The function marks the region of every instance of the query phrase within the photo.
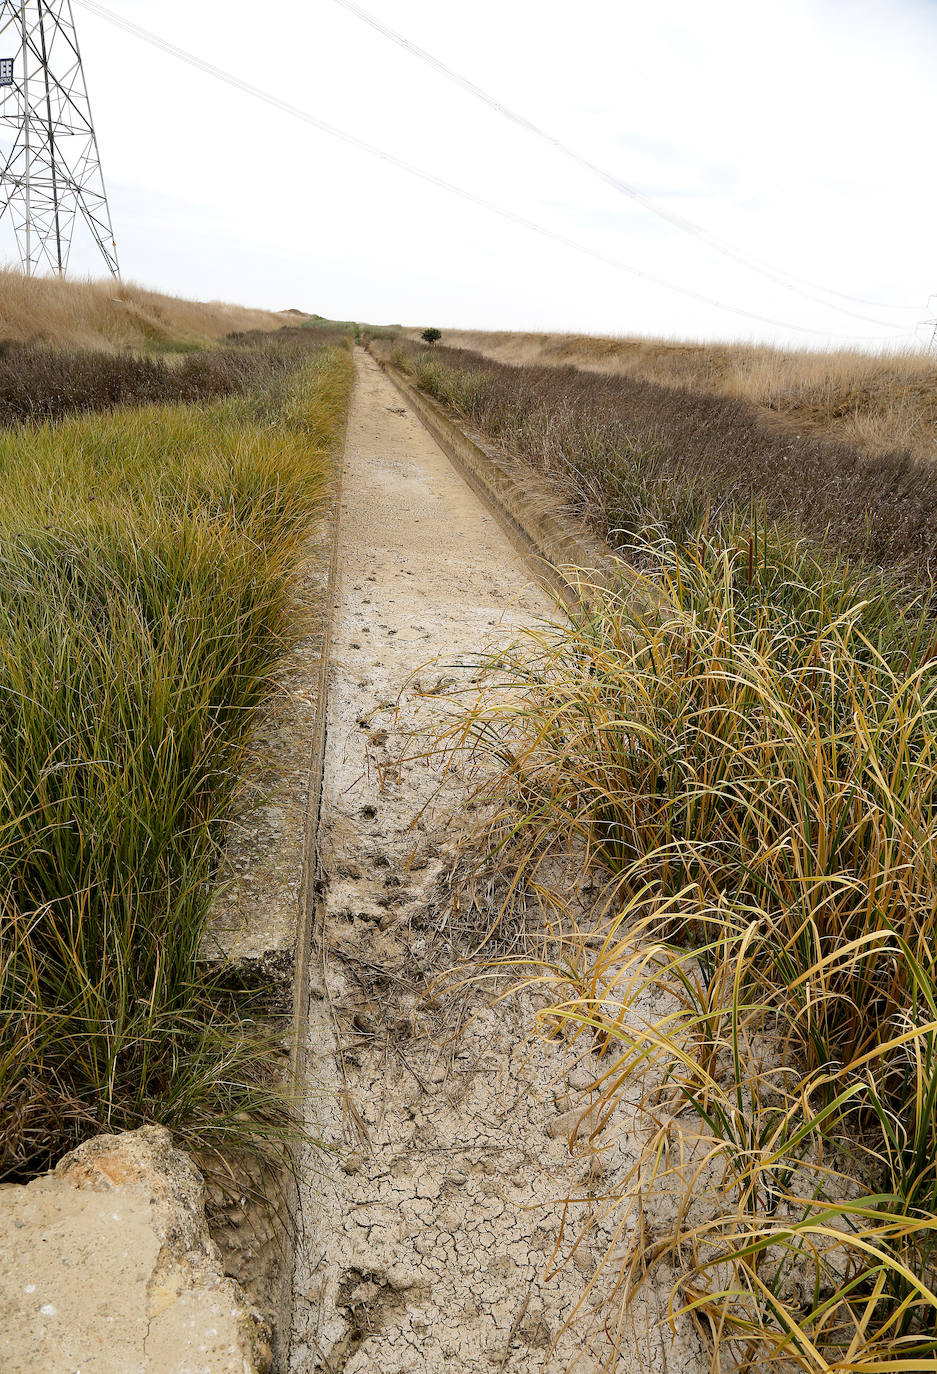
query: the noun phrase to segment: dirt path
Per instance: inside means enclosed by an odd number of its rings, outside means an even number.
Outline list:
[[[433,715],[434,701],[418,692],[460,671],[447,667],[548,606],[508,541],[369,356],[359,352],[346,458],[319,848],[324,872],[308,1034],[309,1128],[334,1151],[311,1150],[305,1165],[294,1291],[291,1373],[476,1374],[481,1371],[591,1370],[610,1347],[593,1314],[565,1331],[596,1257],[587,1247],[557,1273],[550,1263],[566,1197],[588,1191],[591,1165],[570,1148],[557,1089],[561,1063],[554,1049],[532,1049],[509,1011],[475,1004],[463,1035],[453,1041],[452,1006],[429,1015],[416,1004],[448,944],[453,827],[446,814],[458,808],[466,783],[454,774],[428,811],[415,819],[440,782],[436,767],[414,762],[395,772],[392,763],[408,730]],[[697,1367],[691,1344],[667,1360],[660,1330],[641,1340],[646,1368],[676,1371]],[[635,1340],[628,1335],[614,1369],[637,1369]],[[573,1227],[585,1204],[566,1211]]]

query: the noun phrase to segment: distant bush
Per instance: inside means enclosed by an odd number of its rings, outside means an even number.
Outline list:
[[[442,333],[438,328],[431,327],[424,330],[421,335],[422,340],[431,345],[436,344],[442,337]]]

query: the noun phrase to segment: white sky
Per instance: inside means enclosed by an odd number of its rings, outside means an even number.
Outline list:
[[[933,174],[934,73],[937,69],[937,3],[932,0],[556,0],[358,0],[379,18],[593,160],[751,255],[839,291],[915,308],[900,311],[840,302],[876,324],[806,300],[714,254],[498,116],[329,0],[282,0],[276,5],[233,0],[105,0],[112,10],[249,81],[452,182],[604,254],[741,308],[817,331],[813,335],[743,319],[616,270],[457,199],[258,102],[127,35],[76,4],[75,10],[124,276],[171,292],[370,321],[824,343],[845,334],[894,343],[928,314],[927,296],[936,289],[937,182]],[[76,247],[72,268],[99,274],[94,256]],[[14,254],[7,224],[0,226],[0,254]]]

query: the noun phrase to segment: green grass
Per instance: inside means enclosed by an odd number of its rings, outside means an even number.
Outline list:
[[[0,1172],[14,1176],[43,1166],[87,1133],[161,1120],[200,1146],[275,1131],[284,1113],[269,1071],[270,1048],[250,1037],[230,1003],[223,972],[210,975],[198,960],[221,832],[254,714],[269,698],[278,662],[291,640],[287,609],[291,580],[310,519],[320,507],[351,384],[348,348],[325,347],[277,388],[204,406],[122,410],[0,434],[0,1122]]]
[[[781,533],[737,524],[715,537],[704,532],[682,549],[662,541],[643,546],[654,594],[636,611],[634,595],[596,590],[588,612],[573,620],[533,626],[486,664],[487,681],[449,731],[448,746],[473,749],[486,761],[490,861],[503,869],[512,893],[526,880],[545,914],[541,948],[519,962],[520,975],[549,993],[541,1026],[592,1051],[599,1092],[608,1107],[645,1074],[644,1161],[618,1202],[624,1212],[638,1193],[667,1189],[670,1200],[652,1249],[608,1256],[628,1280],[616,1290],[627,1297],[657,1260],[670,1258],[681,1275],[674,1301],[695,1313],[726,1368],[773,1361],[785,1369],[863,1371],[937,1369],[937,643],[929,588],[919,595]],[[550,873],[568,872],[571,855],[599,881],[603,898],[585,914]],[[668,1011],[648,1018],[649,993]]]

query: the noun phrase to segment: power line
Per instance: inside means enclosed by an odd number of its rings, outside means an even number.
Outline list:
[[[351,0],[334,0],[337,4],[386,38],[429,66],[506,119],[518,126],[659,217],[745,268],[809,300],[861,320],[894,328],[894,324],[872,318],[824,300],[794,283],[799,282],[816,290],[858,303],[888,310],[920,310],[920,306],[895,305],[872,301],[809,282],[786,270],[758,262],[694,222],[659,205],[638,188],[598,165],[523,115],[503,103],[470,80]]]
[[[724,303],[688,287],[681,286],[614,258],[486,199],[336,126],[305,110],[212,64],[129,20],[115,14],[95,0],[74,0],[80,6],[135,37],[213,77],[341,141],[402,170],[413,176],[520,226],[613,268],[714,307],[757,322],[802,333],[856,341],[883,342],[880,336],[848,335],[812,328],[765,316]],[[895,341],[907,335],[903,332],[894,336]]]

